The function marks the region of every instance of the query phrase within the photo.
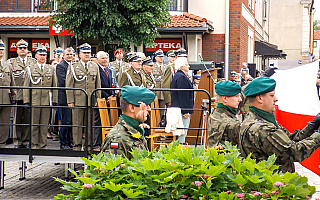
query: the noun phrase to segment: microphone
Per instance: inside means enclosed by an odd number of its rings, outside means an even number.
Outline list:
[[[202,62],[203,60],[203,58],[200,52],[199,54],[198,54],[201,60]]]

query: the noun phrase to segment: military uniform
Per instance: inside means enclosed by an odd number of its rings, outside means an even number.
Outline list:
[[[13,77],[11,67],[9,63],[5,61],[0,60],[0,86],[15,86],[14,78]],[[15,100],[15,90],[11,89],[1,89],[0,92],[0,105],[11,105],[13,100]],[[0,125],[0,148],[4,148],[9,135],[9,125]],[[4,123],[9,124],[10,122],[11,107],[0,107],[0,123]]]
[[[141,72],[145,77],[146,80],[145,85],[146,88],[151,89],[156,88],[156,83],[155,81],[152,72],[151,74],[147,74],[144,70],[141,70]]]
[[[225,142],[226,141],[228,141],[232,143],[232,145],[238,145],[240,128],[240,122],[236,116],[236,115],[227,110],[223,108],[215,108],[213,112],[210,114],[208,124],[208,146],[210,147],[214,147]]]
[[[140,72],[139,72],[132,67],[131,66],[128,70],[123,73],[120,79],[119,83],[119,87],[121,88],[126,85],[134,86],[145,87],[146,85],[146,77],[141,73],[141,69]]]
[[[119,155],[123,155],[129,159],[133,158],[130,153],[135,149],[141,150],[145,149],[148,150],[147,143],[143,135],[143,129],[138,125],[146,120],[144,115],[142,118],[129,111],[127,112],[124,111],[120,117],[118,123],[110,130],[105,139],[102,145],[102,151],[104,151]],[[139,106],[141,102],[147,105],[151,104],[155,98],[155,94],[149,90],[143,87],[133,86],[124,86],[121,90],[121,95],[124,101],[135,106]],[[138,134],[140,134],[140,139],[133,136]]]
[[[309,130],[308,126],[301,130],[297,130],[292,134],[288,132],[285,128],[280,125],[278,128],[272,123],[264,119],[254,112],[250,110],[243,123],[240,130],[240,141],[239,148],[242,156],[247,157],[251,152],[251,158],[257,160],[257,162],[267,160],[269,156],[275,154],[277,157],[275,164],[281,165],[279,169],[283,172],[295,172],[294,162],[300,162],[309,157],[316,149],[320,147],[320,139],[315,139],[310,136],[314,133]]]
[[[99,69],[98,65],[90,61],[87,63],[88,67],[87,70],[81,61],[77,62],[71,64],[73,65],[69,65],[66,78],[66,88],[79,88],[83,89],[87,92],[88,96],[88,105],[91,106],[91,101],[90,97],[93,91],[97,88],[101,88],[101,83],[100,78]],[[67,90],[66,95],[67,93],[67,104],[74,103],[74,106],[86,106],[86,96],[82,91],[78,90]],[[82,142],[82,127],[73,127],[73,138],[74,150],[81,150]],[[72,110],[72,119],[73,125],[78,125],[83,126],[84,114],[85,110],[77,108]],[[100,98],[100,90],[95,93],[95,98]],[[88,135],[90,136],[91,131],[92,130],[88,129]],[[90,108],[87,112],[90,113]],[[88,113],[87,117],[91,116]]]
[[[271,110],[270,106],[277,100],[273,93],[268,94],[269,92],[273,92],[275,90],[276,84],[275,80],[267,77],[262,77],[256,79],[249,83],[244,92],[244,96],[255,98],[259,95],[266,94],[267,101],[257,102],[257,99],[252,99],[248,114],[243,122],[240,130],[239,149],[243,157],[247,157],[250,153],[252,159],[256,159],[257,162],[267,160],[269,156],[275,154],[277,157],[275,164],[280,166],[279,170],[283,172],[294,172],[294,162],[301,162],[312,154],[316,149],[320,147],[320,133],[314,131],[318,129],[320,124],[320,113],[302,130],[296,130],[293,134],[289,133],[286,129],[276,122],[274,115]],[[261,107],[268,109],[269,110],[262,110]],[[264,98],[263,96],[259,98]]]
[[[39,63],[26,67],[26,73],[23,87],[57,87],[57,82],[55,68],[47,64],[43,64],[41,70],[40,67],[41,65]],[[48,106],[52,104],[57,102],[57,90],[52,91],[52,90],[37,89],[33,89],[30,94],[29,90],[25,89],[23,92],[24,103],[27,104],[31,103],[32,106]],[[32,140],[31,138],[32,148],[36,149],[43,148],[47,148],[47,126],[32,126],[31,129],[32,133],[31,134]],[[31,123],[45,125],[49,123],[50,113],[50,108],[32,108],[32,116]],[[50,93],[52,94],[52,101]],[[31,102],[29,101],[31,97]]]
[[[131,134],[136,134],[139,132],[138,131],[127,123],[121,118],[119,118],[119,120],[115,126],[110,130],[102,144],[102,151],[109,152],[118,155],[123,155],[130,159],[132,158],[131,152],[135,149],[141,150],[145,149],[148,150],[146,141],[144,142],[144,146],[141,141],[145,140],[142,135],[139,140],[138,138],[134,138]]]
[[[123,73],[123,72],[127,71],[130,67],[129,63],[125,62],[126,61],[121,61],[121,65],[119,62],[115,61],[112,61],[114,62],[110,62],[110,68],[112,68],[114,70],[117,82],[119,83],[120,80]]]
[[[174,71],[175,67],[174,63],[171,63],[167,65],[165,70],[164,73],[163,79],[162,88],[166,88],[170,89],[171,87],[171,82],[174,75]],[[171,92],[169,91],[163,91],[164,100],[165,104],[170,103],[171,101]]]

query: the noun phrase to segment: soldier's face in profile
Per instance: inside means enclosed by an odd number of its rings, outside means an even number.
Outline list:
[[[134,69],[139,70],[141,69],[141,61],[133,61],[135,62],[130,62],[130,64]]]
[[[162,56],[156,56],[155,59],[157,63],[162,64],[164,61],[164,57]]]
[[[237,93],[237,95],[229,97],[226,97],[225,101],[226,103],[225,105],[229,106],[233,108],[238,108],[239,103],[243,100],[241,98],[239,93],[238,95]]]
[[[275,104],[278,100],[276,96],[275,95],[275,91],[270,91],[272,92],[269,92],[265,94],[261,95],[261,97],[263,109],[264,110],[270,113],[273,113],[275,110]]]
[[[151,73],[153,69],[153,65],[143,65],[143,66],[144,71],[148,74],[152,74]]]
[[[0,57],[2,58],[4,54],[4,50],[2,48],[0,51]]]
[[[81,61],[87,63],[89,60],[90,62],[91,57],[91,53],[89,52],[80,52],[79,55]]]
[[[23,57],[27,55],[28,51],[26,47],[19,47],[18,46],[17,51],[18,56],[22,56]]]
[[[176,58],[174,57],[168,57],[169,63],[173,63],[174,62]]]

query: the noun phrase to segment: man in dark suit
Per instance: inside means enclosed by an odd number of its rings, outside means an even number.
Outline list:
[[[112,70],[108,67],[109,65],[109,54],[105,52],[101,51],[100,50],[97,54],[97,63],[99,67],[99,71],[101,83],[101,88],[113,88],[115,87],[112,81],[113,73],[112,75]],[[102,129],[98,127],[94,128],[94,142],[93,146],[94,150],[100,151],[100,149],[102,141]],[[105,99],[108,105],[108,97],[116,95],[114,90],[101,90],[101,97]],[[101,126],[101,120],[98,108],[96,111],[95,109],[95,115],[94,126]]]
[[[73,55],[74,54],[72,49],[67,47],[64,51],[64,60],[57,65],[56,68],[56,72],[58,83],[58,87],[65,87],[66,73],[67,75],[68,66],[72,63]],[[71,140],[72,132],[72,128],[70,127],[66,127],[62,126],[60,129],[59,139],[60,141],[60,149],[68,150],[72,150],[72,138]],[[61,108],[61,114],[62,116],[61,125],[67,125],[71,125],[72,114],[70,108],[66,107],[67,108]],[[66,95],[66,91],[64,90],[59,90],[58,93],[58,104],[61,106],[68,106],[67,101]]]

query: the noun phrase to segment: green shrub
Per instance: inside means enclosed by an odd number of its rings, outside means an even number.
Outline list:
[[[301,176],[296,173],[283,173],[273,172],[279,167],[274,165],[276,157],[271,155],[268,160],[258,163],[249,157],[244,159],[240,157],[239,150],[227,142],[224,150],[206,149],[202,147],[190,147],[184,148],[176,142],[167,147],[162,147],[158,152],[134,151],[132,160],[109,154],[103,153],[93,156],[92,160],[82,158],[88,166],[85,171],[81,170],[77,173],[71,170],[69,171],[76,176],[76,182],[67,182],[58,178],[54,178],[63,184],[63,189],[71,192],[71,195],[57,195],[55,199],[147,199],[245,199],[308,199],[315,191],[315,187],[307,185],[307,178]]]

